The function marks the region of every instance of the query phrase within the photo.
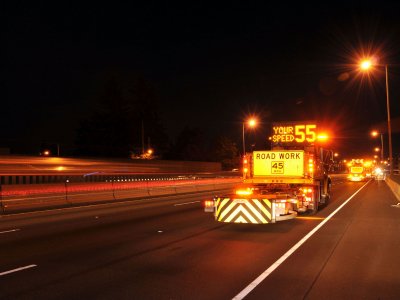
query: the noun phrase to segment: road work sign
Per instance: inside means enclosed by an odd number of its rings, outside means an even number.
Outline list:
[[[253,176],[304,176],[304,151],[298,150],[293,151],[257,151],[253,152],[253,167],[254,172]]]

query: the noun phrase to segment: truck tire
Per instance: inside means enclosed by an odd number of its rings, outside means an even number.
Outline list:
[[[310,214],[316,214],[318,211],[319,204],[320,200],[320,195],[321,195],[320,191],[320,187],[318,186],[319,187],[314,187],[314,189],[312,203],[311,207],[309,209]]]
[[[331,196],[331,182],[330,178],[327,178],[323,186],[321,183],[320,192],[321,193],[320,200],[320,204],[324,206],[325,206],[329,203]]]
[[[327,205],[329,202],[331,198],[331,185],[332,187],[331,179],[328,179],[328,184],[326,198],[325,204]]]

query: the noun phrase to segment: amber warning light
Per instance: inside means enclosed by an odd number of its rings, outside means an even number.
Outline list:
[[[205,200],[204,202],[203,200],[204,211],[207,212],[213,212],[214,210],[214,200]]]
[[[317,125],[315,124],[274,124],[272,128],[272,135],[269,139],[275,144],[281,143],[284,144],[309,143],[314,143],[317,139]]]

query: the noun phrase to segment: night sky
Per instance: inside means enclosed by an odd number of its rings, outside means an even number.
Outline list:
[[[356,63],[360,57],[373,53],[382,64],[389,64],[390,97],[394,132],[399,131],[397,120],[400,116],[400,1],[351,2],[327,1],[317,5],[304,3],[294,5],[287,2],[271,3],[265,0],[253,5],[250,1],[231,1],[221,5],[213,2],[135,1],[118,5],[116,1],[72,4],[62,1],[9,1],[1,12],[7,24],[2,30],[2,39],[6,54],[3,58],[2,85],[5,89],[0,112],[1,131],[0,147],[9,147],[16,152],[34,153],[41,141],[59,142],[64,148],[72,148],[79,121],[90,116],[93,97],[101,79],[109,72],[137,74],[150,82],[159,97],[162,121],[170,138],[174,139],[185,126],[201,128],[208,135],[227,135],[240,143],[242,122],[248,115],[256,114],[262,123],[251,138],[266,140],[272,122],[298,120],[316,120],[331,131],[334,138],[331,147],[345,156],[369,153],[374,142],[368,135],[369,129],[376,128],[386,131],[385,75],[382,68],[377,68],[369,77],[358,73]],[[400,142],[394,133],[394,154],[399,152]]]

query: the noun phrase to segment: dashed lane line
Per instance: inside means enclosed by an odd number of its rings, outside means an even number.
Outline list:
[[[11,233],[12,232],[16,232],[20,230],[21,229],[11,229],[13,230],[1,231],[0,230],[0,234]]]
[[[32,264],[30,265],[26,265],[28,266],[21,267],[7,271],[3,272],[0,273],[0,276],[2,276],[17,272],[32,268],[37,267],[37,265],[36,264]]]

